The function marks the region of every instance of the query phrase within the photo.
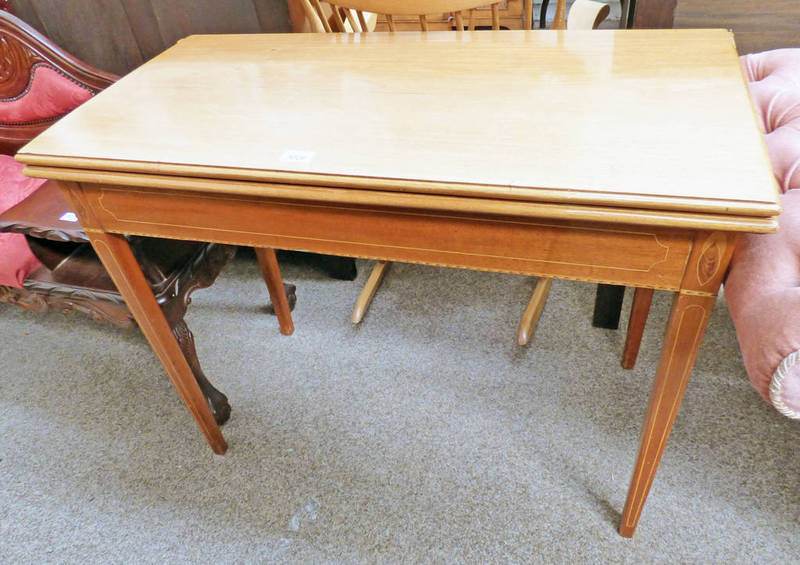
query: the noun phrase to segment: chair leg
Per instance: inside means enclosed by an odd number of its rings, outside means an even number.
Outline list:
[[[357,270],[354,258],[317,254],[317,259],[319,266],[332,278],[339,280],[353,281],[357,276]]]
[[[531,299],[522,316],[518,330],[518,344],[522,346],[528,343],[533,334],[544,307],[552,282],[552,278],[539,278]]]
[[[621,286],[605,284],[598,284],[597,287],[594,311],[593,315],[592,326],[607,329],[618,329],[619,321],[624,295],[625,287]]]
[[[368,279],[357,300],[352,314],[351,319],[354,324],[358,324],[364,317],[383,278],[390,263],[386,261],[377,261]]]
[[[182,351],[203,394],[207,401],[216,421],[220,425],[224,424],[230,417],[231,409],[226,396],[212,385],[204,374],[200,366],[194,342],[194,336],[182,318],[173,326],[172,331]]]
[[[629,320],[625,347],[622,359],[622,367],[626,369],[633,369],[637,358],[644,330],[651,305],[654,289],[637,287],[634,292],[632,308]]]
[[[296,302],[295,285],[287,285],[283,283],[274,249],[268,248],[255,248],[255,252],[267,287],[274,312],[278,319],[281,333],[285,335],[291,335],[294,330],[291,314],[291,310]]]
[[[549,5],[549,0],[542,0],[540,11],[539,26],[540,29],[546,29],[547,10]]]

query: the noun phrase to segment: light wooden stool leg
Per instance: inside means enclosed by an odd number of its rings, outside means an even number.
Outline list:
[[[633,369],[637,359],[643,334],[650,309],[653,295],[653,289],[637,287],[634,292],[632,308],[629,320],[625,347],[622,359],[622,367],[626,369]]]
[[[294,330],[293,322],[291,312],[274,249],[268,248],[255,248],[255,252],[261,269],[262,275],[267,286],[271,302],[276,316],[277,316],[281,333],[285,335],[291,335]]]
[[[522,316],[518,330],[518,344],[522,346],[528,343],[533,334],[544,307],[552,282],[552,278],[539,278],[531,299],[527,307]]]
[[[351,319],[354,324],[360,323],[369,307],[390,263],[387,261],[377,261],[368,279],[357,300],[352,314]]]

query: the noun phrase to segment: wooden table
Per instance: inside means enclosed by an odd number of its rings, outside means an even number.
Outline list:
[[[202,240],[573,279],[676,291],[620,532],[632,536],[673,423],[738,232],[774,232],[779,208],[775,183],[738,64],[733,38],[724,30],[655,30],[651,31],[415,33],[350,35],[318,34],[190,37],[153,59],[56,124],[19,153],[29,175],[57,179],[73,203],[84,228],[213,450],[223,453],[227,446],[122,234]]]

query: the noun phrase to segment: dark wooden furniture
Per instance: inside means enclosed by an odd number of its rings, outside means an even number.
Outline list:
[[[660,29],[673,27],[673,23],[677,0],[621,0],[621,18],[620,27],[629,29],[633,28],[642,29]]]
[[[0,215],[0,231],[24,234],[31,250],[42,264],[26,278],[22,287],[0,286],[0,301],[37,311],[83,312],[96,321],[109,322],[124,329],[137,325],[122,297],[94,252],[84,231],[76,221],[69,221],[71,210],[56,182],[47,181],[30,196]],[[193,291],[211,285],[235,250],[234,246],[129,236],[130,244],[148,283],[218,423],[224,423],[231,413],[227,398],[210,383],[203,373],[196,355],[193,336],[183,319]],[[95,95],[118,78],[89,66],[68,54],[13,15],[0,10],[0,103],[18,101],[31,91],[34,69],[46,66]],[[16,150],[60,118],[61,114],[28,122],[0,122],[0,152],[12,155]],[[290,303],[294,288],[290,285]],[[0,112],[0,120],[7,117]],[[4,181],[0,177],[0,191]]]

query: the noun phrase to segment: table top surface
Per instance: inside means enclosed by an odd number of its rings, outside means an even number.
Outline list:
[[[188,37],[130,74],[55,124],[19,152],[18,160],[41,167],[257,181],[518,200],[571,205],[608,206],[767,218],[779,212],[777,189],[740,68],[732,36],[724,30],[508,31],[324,34],[206,35]]]

